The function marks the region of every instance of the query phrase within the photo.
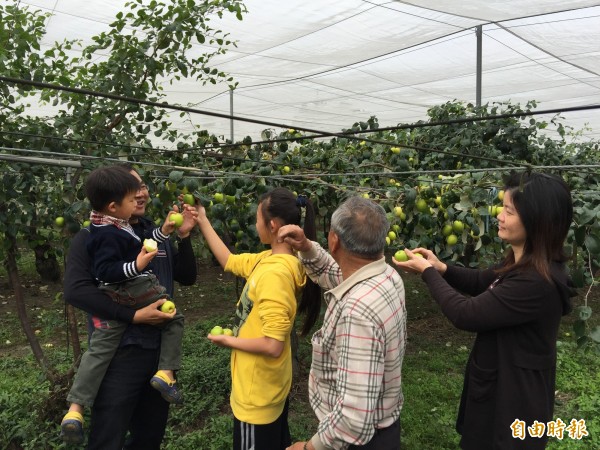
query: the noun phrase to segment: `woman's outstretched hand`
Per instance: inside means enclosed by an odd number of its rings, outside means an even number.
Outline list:
[[[392,263],[406,272],[415,273],[421,273],[430,267],[433,267],[442,274],[447,270],[447,265],[439,260],[435,254],[431,251],[421,247],[412,250],[408,249],[404,250],[408,260],[404,261],[399,261],[392,257]]]

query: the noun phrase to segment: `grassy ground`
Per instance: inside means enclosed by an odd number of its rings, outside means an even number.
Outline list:
[[[213,266],[199,266],[199,280],[196,286],[177,289],[175,301],[186,316],[183,369],[179,376],[186,395],[186,404],[172,408],[164,448],[172,450],[223,450],[231,447],[230,432],[232,421],[228,403],[229,387],[229,352],[208,342],[206,335],[214,324],[231,324],[239,283]],[[464,367],[473,336],[453,328],[431,300],[421,280],[413,276],[404,276],[407,295],[408,325],[408,342],[403,370],[403,381],[405,400],[402,416],[403,450],[428,450],[457,449],[458,439],[454,425],[462,383]],[[0,405],[0,448],[15,449],[36,449],[65,448],[57,438],[60,416],[48,417],[46,400],[52,389],[44,382],[17,320],[14,298],[4,273],[0,272]],[[573,318],[566,318],[563,323],[560,335],[555,418],[559,418],[568,425],[572,419],[584,419],[589,435],[582,440],[552,438],[548,447],[552,450],[600,449],[600,360],[597,354],[576,351],[571,330]],[[66,331],[60,285],[41,285],[24,260],[23,283],[27,296],[28,313],[50,362],[65,371],[71,362],[72,350],[66,348]],[[310,365],[310,338],[302,338],[300,342],[300,365],[291,394],[290,426],[295,439],[306,439],[314,433],[317,424],[307,400],[307,376]],[[600,302],[595,294],[588,301],[593,310],[596,324],[600,313]],[[82,337],[84,318],[81,314],[80,321]]]

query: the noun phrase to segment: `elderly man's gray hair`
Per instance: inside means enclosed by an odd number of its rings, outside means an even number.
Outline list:
[[[371,259],[377,259],[381,258],[386,243],[385,238],[389,230],[389,223],[384,209],[379,205],[371,200],[354,195],[342,203],[334,212],[331,219],[331,230],[337,234],[343,247],[350,252]]]

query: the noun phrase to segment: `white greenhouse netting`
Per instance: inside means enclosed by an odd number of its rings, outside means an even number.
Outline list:
[[[216,67],[232,75],[239,84],[233,95],[233,115],[242,117],[331,132],[335,132],[376,115],[382,127],[426,119],[427,108],[454,100],[476,103],[476,27],[482,26],[482,104],[507,101],[524,104],[530,100],[538,100],[538,109],[545,110],[600,104],[600,1],[487,1],[463,0],[459,2],[422,1],[344,0],[333,2],[318,0],[246,0],[248,12],[241,22],[230,16],[216,21],[214,26],[229,33],[238,46],[214,61]],[[86,45],[92,36],[106,30],[125,2],[116,0],[24,0],[20,3],[52,13],[47,25],[46,45],[65,39],[80,39]],[[230,115],[230,94],[226,85],[205,85],[187,79],[164,85],[169,103]],[[185,131],[197,126],[230,139],[229,120],[194,114],[181,119],[178,113],[170,115],[175,127]],[[579,139],[600,139],[600,109],[564,113],[563,123],[577,130],[588,127]],[[257,139],[265,126],[244,122],[234,122],[234,140],[249,135]],[[43,110],[32,107],[29,112],[34,115]]]

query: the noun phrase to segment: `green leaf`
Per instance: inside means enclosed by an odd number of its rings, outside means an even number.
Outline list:
[[[405,195],[405,199],[407,203],[414,203],[415,199],[416,199],[417,193],[415,189],[413,188],[411,188],[407,190]]]
[[[199,184],[197,180],[193,178],[187,178],[184,183],[184,186],[187,187],[188,191],[192,192],[197,190],[199,186]]]
[[[592,235],[587,235],[585,239],[585,245],[588,251],[594,255],[599,255],[600,253],[600,239],[598,236]]]
[[[592,309],[588,306],[580,306],[576,308],[576,313],[579,319],[584,321],[589,319],[591,317],[592,313]]]
[[[182,62],[178,60],[177,62],[176,60],[176,64],[178,68],[184,77],[187,77],[188,75],[188,70],[186,65]]]
[[[581,213],[579,214],[578,223],[582,225],[593,222],[595,220],[597,212],[599,212],[595,209],[591,209],[584,206]]]
[[[590,336],[592,340],[596,343],[600,343],[600,325],[595,327],[594,328],[590,333]]]
[[[585,240],[586,232],[586,227],[582,226],[576,229],[574,233],[576,242],[578,246],[583,246]]]
[[[581,288],[585,286],[585,273],[583,269],[581,268],[576,268],[578,269],[573,269],[571,272],[571,277],[574,284],[576,288]]]
[[[184,173],[183,171],[171,171],[169,175],[169,180],[172,182],[176,183],[180,181],[183,177]]]
[[[166,49],[169,45],[171,41],[166,35],[162,35],[158,43],[157,48],[160,50]]]
[[[577,347],[580,349],[587,345],[588,344],[590,340],[588,337],[589,336],[582,336],[577,339]]]
[[[574,332],[577,338],[584,336],[585,336],[586,327],[585,325],[585,321],[581,320],[578,320],[574,322],[573,327]]]
[[[81,208],[85,206],[86,204],[85,202],[77,201],[73,203],[71,207],[71,211],[75,213],[76,212],[77,212],[82,209]]]

